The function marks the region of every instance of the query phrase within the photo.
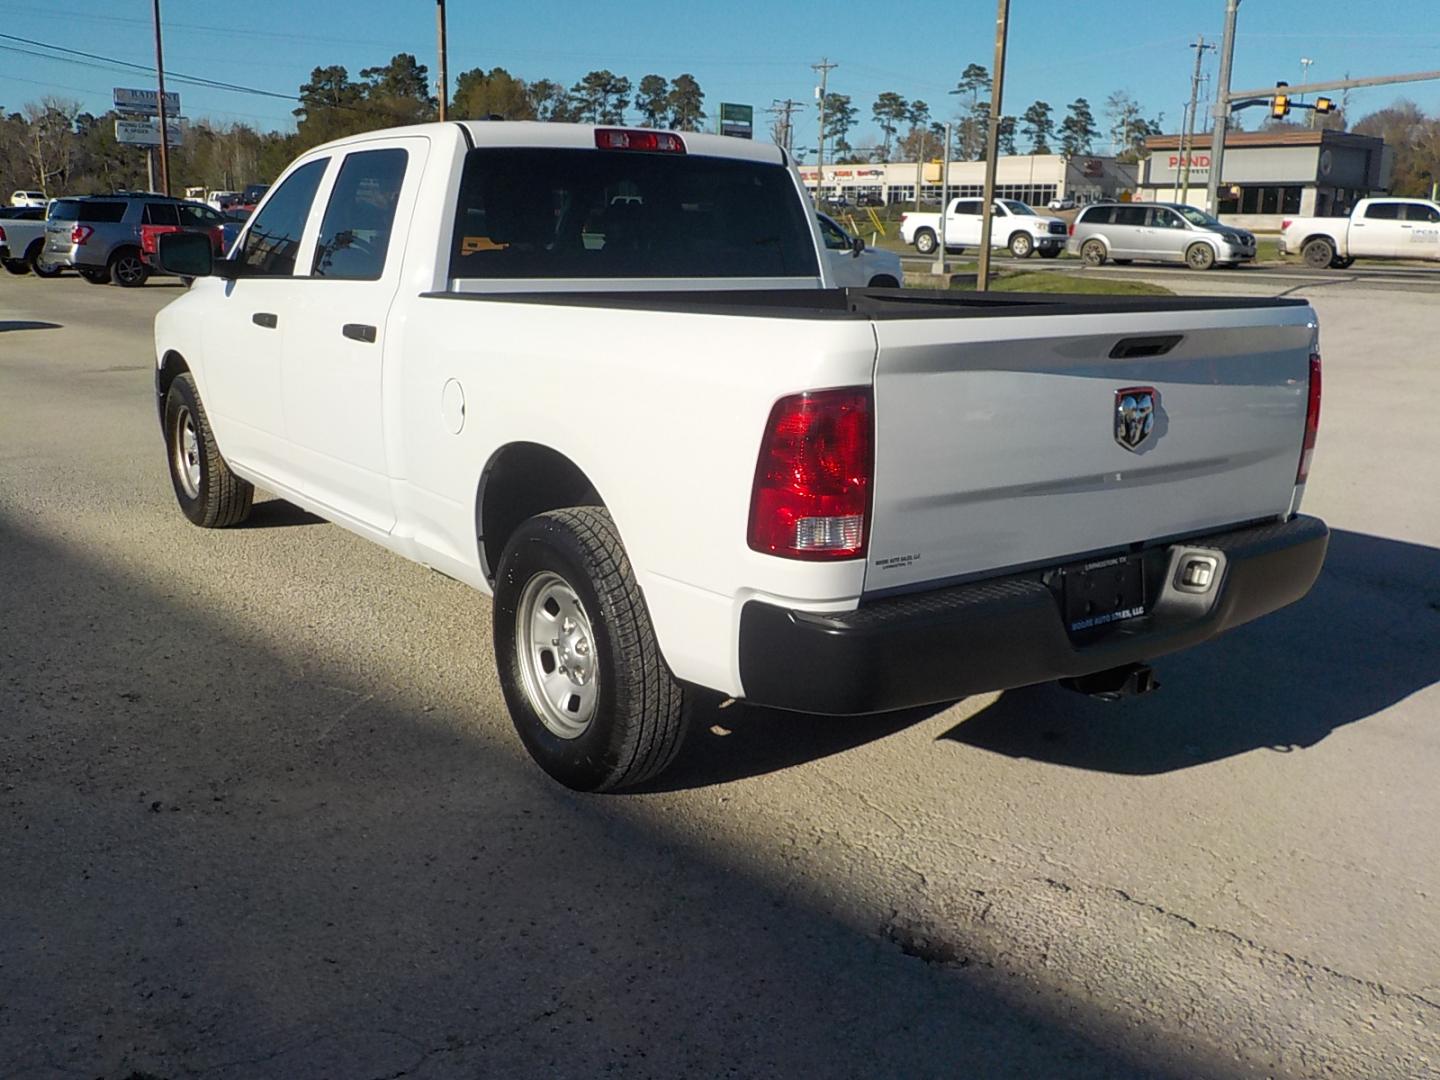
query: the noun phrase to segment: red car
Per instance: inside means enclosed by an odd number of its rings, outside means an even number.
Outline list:
[[[141,258],[153,270],[157,270],[158,239],[161,234],[172,232],[205,232],[209,234],[217,257],[224,255],[224,216],[207,205],[195,202],[179,202],[174,204],[154,203],[148,206],[141,227]]]

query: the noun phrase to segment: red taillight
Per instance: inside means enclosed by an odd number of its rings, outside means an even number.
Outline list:
[[[900,221],[901,225],[905,223],[909,216],[909,213],[902,213]]]
[[[0,243],[5,243],[7,239],[3,227],[0,227]]]
[[[1073,222],[1068,223],[1067,230],[1067,235],[1072,236],[1074,235],[1075,227],[1075,222],[1071,221]]]
[[[598,149],[619,150],[629,150],[650,152],[685,153],[686,149],[680,137],[672,133],[641,130],[598,128],[595,132],[595,144]]]
[[[1289,229],[1293,223],[1293,219],[1282,219],[1282,231]]]
[[[77,225],[72,229],[71,238],[71,243],[77,245],[84,245],[93,233],[93,228],[85,225]]]
[[[759,455],[752,496],[747,543],[754,551],[796,559],[821,560],[863,557],[867,540],[873,453],[871,393],[868,388],[845,388],[798,394],[781,399],[772,408]]]
[[[1296,485],[1304,484],[1307,480],[1317,436],[1320,415],[1322,382],[1321,371],[1321,356],[1317,353],[1312,353],[1309,360],[1309,380],[1306,417],[1302,452],[1296,474]]]

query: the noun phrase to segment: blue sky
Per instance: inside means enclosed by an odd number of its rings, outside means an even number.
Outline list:
[[[968,61],[992,65],[994,0],[920,0],[907,4],[830,0],[826,2],[626,0],[622,3],[449,0],[450,72],[499,65],[528,80],[546,77],[570,84],[591,69],[608,68],[635,81],[651,71],[670,77],[689,70],[700,81],[712,117],[722,100],[749,103],[760,109],[788,96],[806,103],[796,143],[813,146],[813,64],[825,55],[840,65],[830,73],[830,89],[851,95],[862,116],[851,143],[873,132],[869,106],[882,90],[928,101],[936,119],[949,118],[958,99],[946,95]],[[1113,90],[1128,89],[1150,116],[1163,111],[1167,129],[1177,128],[1189,87],[1192,51],[1186,45],[1199,33],[1219,41],[1225,0],[1172,0],[1160,6],[1137,0],[1012,0],[1006,112],[1017,112],[1038,97],[1060,112],[1077,95],[1088,98],[1103,128],[1103,101]],[[241,0],[235,3],[162,0],[168,69],[293,95],[315,65],[344,64],[353,75],[406,50],[434,69],[434,0]],[[1235,87],[1301,82],[1301,56],[1313,59],[1312,80],[1440,69],[1440,19],[1435,0],[1393,0],[1377,7],[1345,0],[1242,0],[1235,66]],[[0,0],[0,32],[150,65],[154,63],[149,0]],[[146,86],[145,77],[0,50],[0,105],[10,111],[49,92],[78,99],[92,112],[108,108],[111,86]],[[289,130],[291,103],[273,98],[172,85],[181,92],[185,115]],[[1406,96],[1440,115],[1440,81],[1354,91],[1353,118]]]

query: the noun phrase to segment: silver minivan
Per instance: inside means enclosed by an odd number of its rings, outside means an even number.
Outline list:
[[[1256,240],[1252,233],[1225,224],[1190,205],[1166,203],[1119,203],[1094,205],[1084,209],[1076,219],[1067,247],[1089,266],[1100,266],[1110,259],[1122,265],[1138,260],[1183,263],[1196,270],[1207,270],[1218,264],[1234,265],[1256,259]]]

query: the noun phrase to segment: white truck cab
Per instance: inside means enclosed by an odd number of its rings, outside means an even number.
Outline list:
[[[1357,258],[1440,261],[1440,203],[1418,198],[1376,197],[1359,200],[1348,217],[1328,218],[1305,217],[1284,219],[1279,243],[1281,254],[1300,254],[1309,267],[1345,269]]]

